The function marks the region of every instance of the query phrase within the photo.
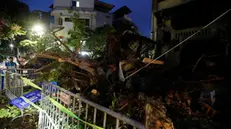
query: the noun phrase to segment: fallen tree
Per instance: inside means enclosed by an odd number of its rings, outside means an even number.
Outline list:
[[[163,61],[155,61],[146,54],[153,50],[155,43],[149,39],[127,30],[121,31],[111,30],[106,27],[107,32],[102,32],[105,38],[99,37],[103,35],[94,35],[94,30],[87,33],[89,30],[83,29],[82,24],[74,22],[74,28],[71,32],[71,38],[69,42],[57,41],[57,37],[51,39],[50,44],[43,43],[45,36],[42,40],[39,36],[34,47],[35,51],[32,62],[39,64],[38,68],[35,72],[41,72],[36,81],[57,81],[59,85],[75,93],[80,93],[89,99],[111,109],[122,113],[145,124],[147,129],[157,129],[162,128],[167,129],[180,128],[184,129],[190,127],[209,129],[223,127],[216,124],[214,118],[219,112],[212,105],[216,105],[213,93],[216,88],[206,87],[207,85],[212,84],[214,80],[221,81],[222,76],[211,78],[206,74],[202,81],[198,80],[181,80],[178,69],[174,69],[175,71],[170,73],[165,68]],[[82,47],[81,40],[87,37],[86,44],[88,40],[91,46],[94,39],[96,43],[104,43],[105,51],[100,55],[88,57],[80,54]],[[150,63],[150,65],[140,72],[129,78],[126,78],[140,68]],[[52,45],[56,46],[48,50],[43,50]],[[93,52],[97,50],[89,47]],[[209,94],[207,96],[200,93]],[[197,74],[189,72],[189,74]],[[101,31],[96,30],[97,33]],[[98,48],[104,48],[102,46]],[[203,91],[209,89],[209,91]]]

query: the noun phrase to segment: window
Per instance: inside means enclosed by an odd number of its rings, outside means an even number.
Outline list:
[[[73,0],[72,3],[72,7],[79,7],[80,6],[80,2],[75,0]]]
[[[55,19],[54,15],[53,17],[52,15],[50,18],[50,23],[54,23]]]
[[[82,23],[83,23],[87,26],[90,26],[90,20],[88,19],[80,19]]]
[[[58,24],[61,25],[63,25],[63,19],[61,18],[58,19]]]
[[[65,18],[65,22],[72,22],[72,19],[70,18]]]
[[[76,7],[76,1],[72,1],[72,7]]]
[[[76,7],[79,7],[80,5],[78,0],[76,3]]]

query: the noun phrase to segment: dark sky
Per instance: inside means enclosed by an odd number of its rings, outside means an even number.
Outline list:
[[[115,5],[115,8],[112,10],[115,10],[123,6],[124,5],[128,6],[133,12],[130,14],[130,18],[131,16],[133,22],[137,25],[141,34],[149,37],[151,30],[151,0],[101,0],[103,1]],[[53,2],[53,0],[21,0],[27,3],[30,6],[31,10],[37,9],[40,10],[48,11],[50,9],[48,8]]]

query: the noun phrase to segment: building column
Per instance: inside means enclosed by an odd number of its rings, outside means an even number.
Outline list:
[[[152,31],[151,40],[152,38],[155,42],[157,39],[157,18],[155,16],[155,12],[159,11],[158,10],[158,0],[152,0]]]
[[[91,24],[91,28],[93,29],[96,29],[96,16],[95,12],[92,12],[90,18],[91,16],[91,22],[90,20]]]

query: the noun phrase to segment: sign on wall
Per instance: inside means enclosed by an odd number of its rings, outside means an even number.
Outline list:
[[[71,104],[70,103],[70,96],[67,94],[63,92],[61,92],[60,95],[60,97],[59,97],[62,102],[67,105]]]

